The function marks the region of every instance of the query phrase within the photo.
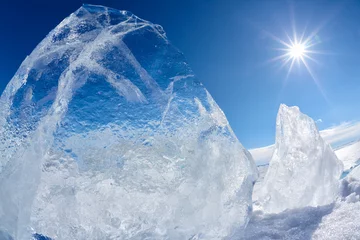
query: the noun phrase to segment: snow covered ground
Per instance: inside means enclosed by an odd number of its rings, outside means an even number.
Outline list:
[[[246,230],[240,229],[232,239],[257,240],[268,240],[272,239],[293,240],[336,240],[343,239],[356,240],[360,239],[360,221],[358,221],[360,214],[360,204],[359,200],[360,188],[360,183],[359,179],[351,181],[352,176],[348,175],[342,182],[343,186],[341,194],[335,203],[329,205],[317,207],[309,207],[287,210],[278,214],[264,214],[262,211],[256,210],[256,204],[254,204],[254,211]],[[260,175],[259,180],[255,185],[253,194],[254,202],[256,203],[258,192],[267,169],[267,166],[258,166]],[[360,168],[354,168],[360,172]]]
[[[272,214],[264,215],[260,212],[254,212],[253,216],[245,230],[241,230],[235,235],[233,239],[255,240],[268,240],[272,239],[293,240],[308,240],[312,239],[319,240],[355,240],[360,239],[360,223],[356,220],[360,214],[360,202],[350,203],[343,201],[335,202],[337,203],[319,207],[307,207],[298,209],[288,210],[278,214]]]
[[[349,170],[360,163],[360,140],[358,141],[352,142],[341,147],[337,149],[335,149],[335,152],[338,158],[343,162],[345,171]]]
[[[344,164],[344,170],[351,173],[342,181],[342,188],[340,196],[335,203],[329,205],[318,207],[309,207],[287,210],[278,214],[265,214],[261,211],[259,211],[257,205],[258,194],[261,187],[268,168],[268,164],[258,165],[259,177],[255,185],[253,193],[254,209],[253,215],[246,229],[242,229],[237,232],[233,239],[243,239],[248,240],[252,239],[261,240],[279,239],[290,240],[305,240],[310,239],[325,240],[335,240],[344,239],[355,240],[360,239],[360,221],[357,221],[360,215],[360,204],[359,200],[360,188],[360,168],[355,166],[359,164],[360,154],[360,141],[354,141],[335,149],[335,153]]]

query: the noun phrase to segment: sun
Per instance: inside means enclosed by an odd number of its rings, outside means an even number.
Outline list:
[[[288,65],[288,70],[286,78],[288,78],[292,70],[295,63],[297,62],[299,66],[303,65],[314,80],[315,81],[315,77],[311,69],[309,64],[309,60],[313,62],[318,63],[313,57],[312,55],[316,54],[321,52],[313,50],[312,48],[319,43],[313,40],[316,35],[312,34],[305,38],[305,32],[299,37],[295,30],[293,38],[286,34],[288,41],[279,38],[273,35],[270,35],[272,38],[282,45],[282,47],[276,49],[283,52],[270,61],[278,61],[282,62],[280,69]]]
[[[267,32],[270,37],[281,45],[281,48],[275,48],[275,50],[280,51],[279,55],[271,59],[270,62],[281,62],[280,69],[288,67],[287,73],[282,85],[285,85],[296,62],[299,67],[304,67],[311,77],[314,82],[317,86],[324,98],[327,99],[327,97],[319,81],[315,75],[310,65],[310,60],[312,64],[313,63],[318,64],[320,63],[313,57],[317,54],[327,54],[327,53],[314,49],[321,41],[318,35],[319,28],[315,31],[306,36],[305,31],[300,34],[296,30],[293,25],[293,34],[292,38],[288,33],[284,32],[287,39],[282,39],[268,32]]]
[[[298,59],[304,56],[304,55],[306,51],[306,47],[305,45],[301,43],[299,43],[292,45],[288,50],[288,51],[292,58]]]

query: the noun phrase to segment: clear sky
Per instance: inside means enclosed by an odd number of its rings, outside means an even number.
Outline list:
[[[274,142],[276,114],[280,103],[299,106],[302,111],[315,119],[320,119],[317,124],[321,130],[343,123],[360,120],[360,1],[356,0],[337,1],[323,0],[288,1],[282,0],[195,0],[154,0],[89,0],[33,1],[2,0],[0,19],[0,91],[2,91],[24,59],[46,35],[51,30],[63,19],[80,7],[82,3],[99,4],[123,10],[128,10],[140,17],[163,26],[170,41],[184,53],[188,61],[197,75],[223,110],[240,141],[248,148],[253,148],[269,145]],[[316,43],[311,49],[322,54],[308,54],[317,61],[307,61],[318,83],[312,78],[303,64],[296,64],[287,78],[289,64],[280,69],[281,61],[268,61],[284,53],[276,49],[283,47],[273,36],[288,42],[286,33],[292,36],[292,30],[294,25],[299,36],[305,31],[305,38],[312,35],[311,43]]]

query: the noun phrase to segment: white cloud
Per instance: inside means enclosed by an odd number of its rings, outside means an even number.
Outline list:
[[[360,139],[360,122],[345,122],[336,126],[320,131],[320,133],[324,140],[330,144],[334,147],[352,141]],[[249,150],[253,157],[255,161],[258,165],[264,164],[269,162],[271,158],[274,149],[274,145],[270,145],[264,147],[252,149]]]
[[[319,119],[314,122],[318,123],[322,123],[324,121],[321,119]]]

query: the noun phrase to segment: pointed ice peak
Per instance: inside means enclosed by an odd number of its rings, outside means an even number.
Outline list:
[[[281,105],[280,103],[279,112],[279,113],[282,112],[296,111],[300,112],[300,110],[298,106],[287,106],[287,105],[282,103]]]
[[[320,134],[314,120],[301,112],[298,106],[289,107],[285,104],[281,104],[278,113],[276,123],[276,144],[285,143],[291,141],[300,148],[306,142],[310,143],[313,138],[318,139],[320,138]]]
[[[90,12],[90,13],[105,12],[110,10],[111,11],[117,12],[122,14],[125,15],[131,15],[133,14],[129,11],[125,10],[119,10],[112,8],[100,5],[93,4],[89,4],[85,3],[78,9],[77,13],[80,9],[84,9]]]
[[[296,116],[301,114],[300,110],[298,106],[292,106],[290,107],[284,104],[280,104],[280,106],[278,112],[277,119],[277,123],[281,124],[280,123],[279,121],[284,122],[286,122],[286,120],[290,120]]]
[[[135,19],[133,20],[138,20],[142,22],[148,22],[134,15],[132,12],[124,10],[119,10],[99,5],[85,4],[83,4],[78,10],[74,12],[74,15],[78,17],[79,18],[85,18],[89,16],[96,17],[100,24],[101,23],[106,23],[110,25],[115,25],[128,20],[131,18]]]
[[[265,177],[264,184],[259,198],[263,208],[267,212],[280,212],[286,209],[323,205],[331,203],[338,193],[339,179],[342,172],[343,166],[331,148],[321,137],[314,120],[302,113],[298,107],[291,107],[281,104],[279,110],[276,123],[276,139],[275,150],[270,163],[269,168]]]

